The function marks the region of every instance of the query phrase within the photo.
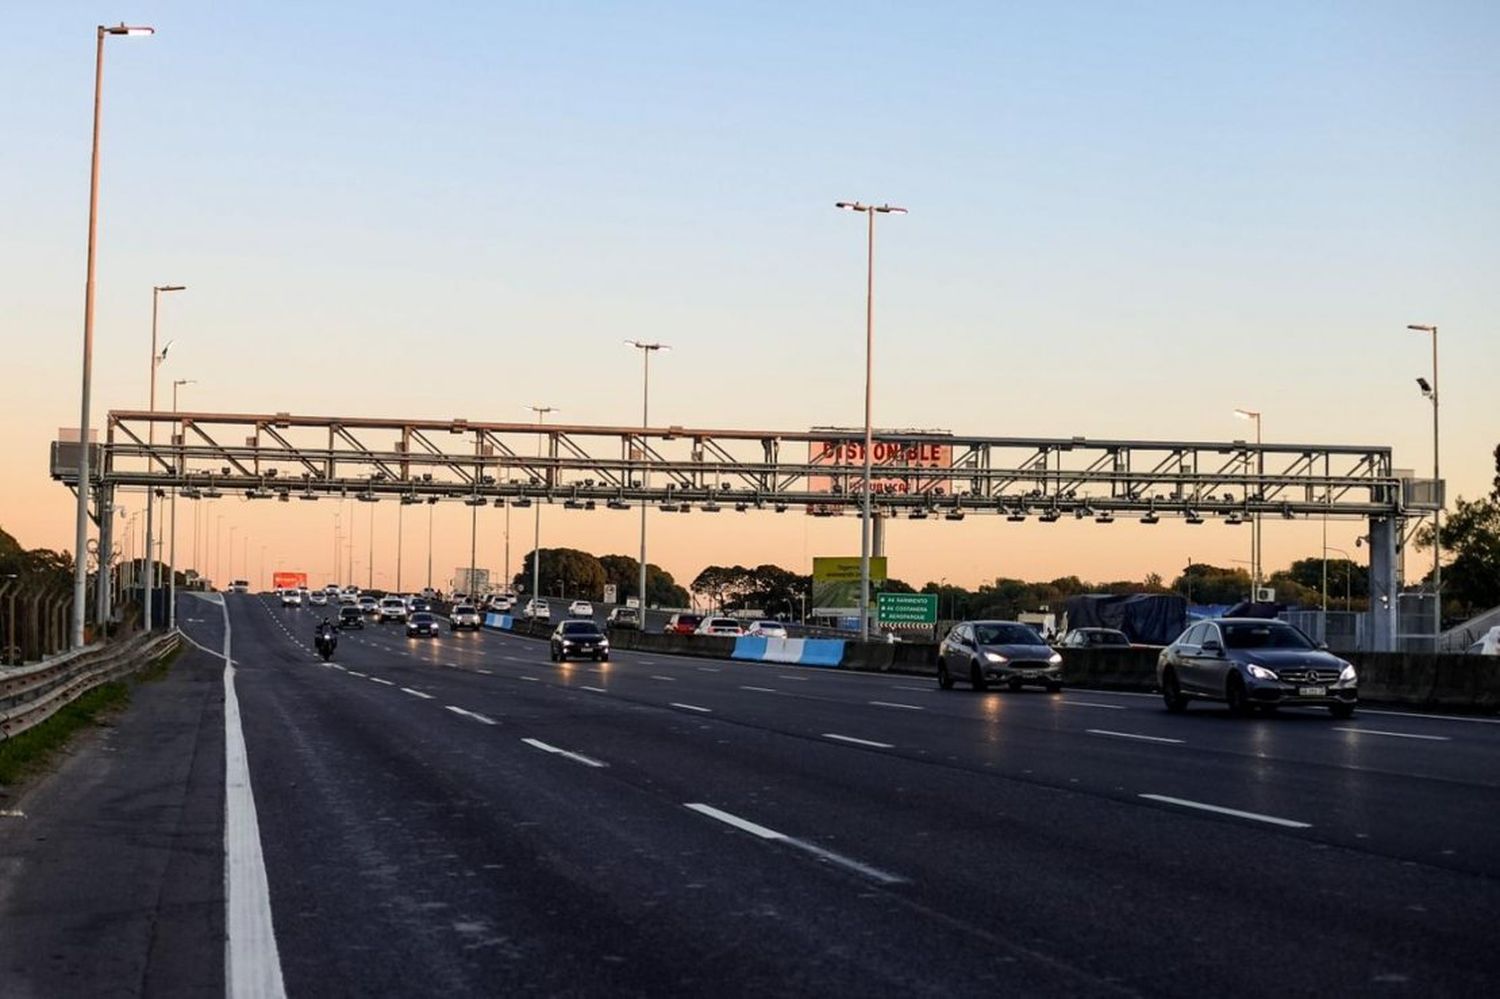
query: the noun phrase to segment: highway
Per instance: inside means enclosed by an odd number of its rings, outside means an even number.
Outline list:
[[[1472,995],[1500,989],[1493,933],[1500,920],[1500,723],[1363,710],[1347,723],[1310,710],[1240,721],[1209,705],[1169,716],[1155,697],[1072,690],[1061,693],[940,691],[930,679],[619,652],[610,663],[550,663],[545,643],[493,632],[408,640],[396,625],[345,634],[330,665],[310,650],[318,609],[282,609],[273,597],[228,597],[230,651],[255,815],[247,833],[261,853],[273,942],[238,940],[231,907],[229,959],[243,975],[277,964],[288,995],[766,995],[1260,995],[1272,993]],[[226,611],[204,599],[184,598],[183,626],[195,642],[169,683],[217,675]],[[48,921],[88,918],[35,912],[46,874],[17,869],[18,884],[0,894],[0,917],[31,898],[28,949],[52,947]],[[158,982],[225,966],[195,935],[180,932],[182,952],[157,960]],[[0,944],[0,969],[38,995],[59,982],[41,960]],[[203,896],[204,863],[162,863],[155,890],[167,898]],[[237,851],[233,762],[228,814],[231,867]],[[223,725],[203,697],[174,704]],[[210,829],[181,846],[197,858]]]

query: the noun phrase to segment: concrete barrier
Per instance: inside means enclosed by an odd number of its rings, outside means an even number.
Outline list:
[[[735,639],[730,657],[737,660],[830,667],[839,667],[844,657],[847,643],[841,639],[768,638],[757,636],[740,636]]]

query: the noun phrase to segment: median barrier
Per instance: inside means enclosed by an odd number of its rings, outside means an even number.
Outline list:
[[[1155,667],[1160,650],[1131,648],[1070,648],[1058,650],[1063,655],[1062,674],[1064,684],[1109,690],[1148,692],[1156,689]]]
[[[730,655],[735,660],[829,667],[839,667],[845,655],[847,643],[841,639],[783,638],[770,638],[758,636],[739,636],[734,639]]]
[[[1500,663],[1491,657],[1456,654],[1400,653],[1372,653],[1344,653],[1359,673],[1361,699],[1430,709],[1471,711],[1491,714],[1500,709]]]

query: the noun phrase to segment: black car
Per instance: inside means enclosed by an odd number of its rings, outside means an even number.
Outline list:
[[[1226,702],[1232,715],[1246,715],[1256,706],[1271,709],[1280,706],[1326,706],[1335,718],[1346,719],[1353,715],[1358,701],[1358,677],[1353,665],[1327,651],[1290,624],[1274,620],[1243,618],[1225,618],[1194,623],[1158,656],[1157,679],[1168,711],[1182,712],[1192,698]]]
[[[337,625],[342,630],[361,629],[365,628],[363,613],[358,606],[346,605],[340,608]]]
[[[568,620],[559,624],[552,634],[550,642],[551,660],[556,661],[587,658],[603,661],[609,661],[609,642],[603,631],[591,620]]]
[[[406,624],[406,637],[437,637],[439,633],[439,626],[438,619],[429,612],[419,612],[409,615]]]
[[[1115,629],[1094,627],[1071,629],[1057,645],[1066,648],[1130,648],[1132,643],[1123,632]]]

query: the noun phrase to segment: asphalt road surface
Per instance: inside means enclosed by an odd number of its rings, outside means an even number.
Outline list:
[[[269,597],[229,597],[230,646],[249,777],[254,821],[237,820],[231,731],[228,804],[230,886],[229,973],[282,979],[288,995],[1032,995],[1497,994],[1500,966],[1493,940],[1500,918],[1500,723],[1363,710],[1350,722],[1309,710],[1240,720],[1205,705],[1173,717],[1152,697],[1094,692],[942,692],[931,680],[621,652],[609,663],[552,664],[545,644],[495,632],[407,640],[398,625],[345,634],[331,665],[310,650],[317,609],[285,610]],[[224,641],[220,608],[201,599],[186,620],[199,670]],[[0,972],[45,985],[42,961],[12,958],[0,943]],[[162,892],[193,897],[180,880],[202,879],[202,865],[163,865]],[[256,921],[255,846],[263,860],[265,923]],[[22,870],[20,896],[35,898],[44,882]],[[43,939],[52,916],[31,910]]]

